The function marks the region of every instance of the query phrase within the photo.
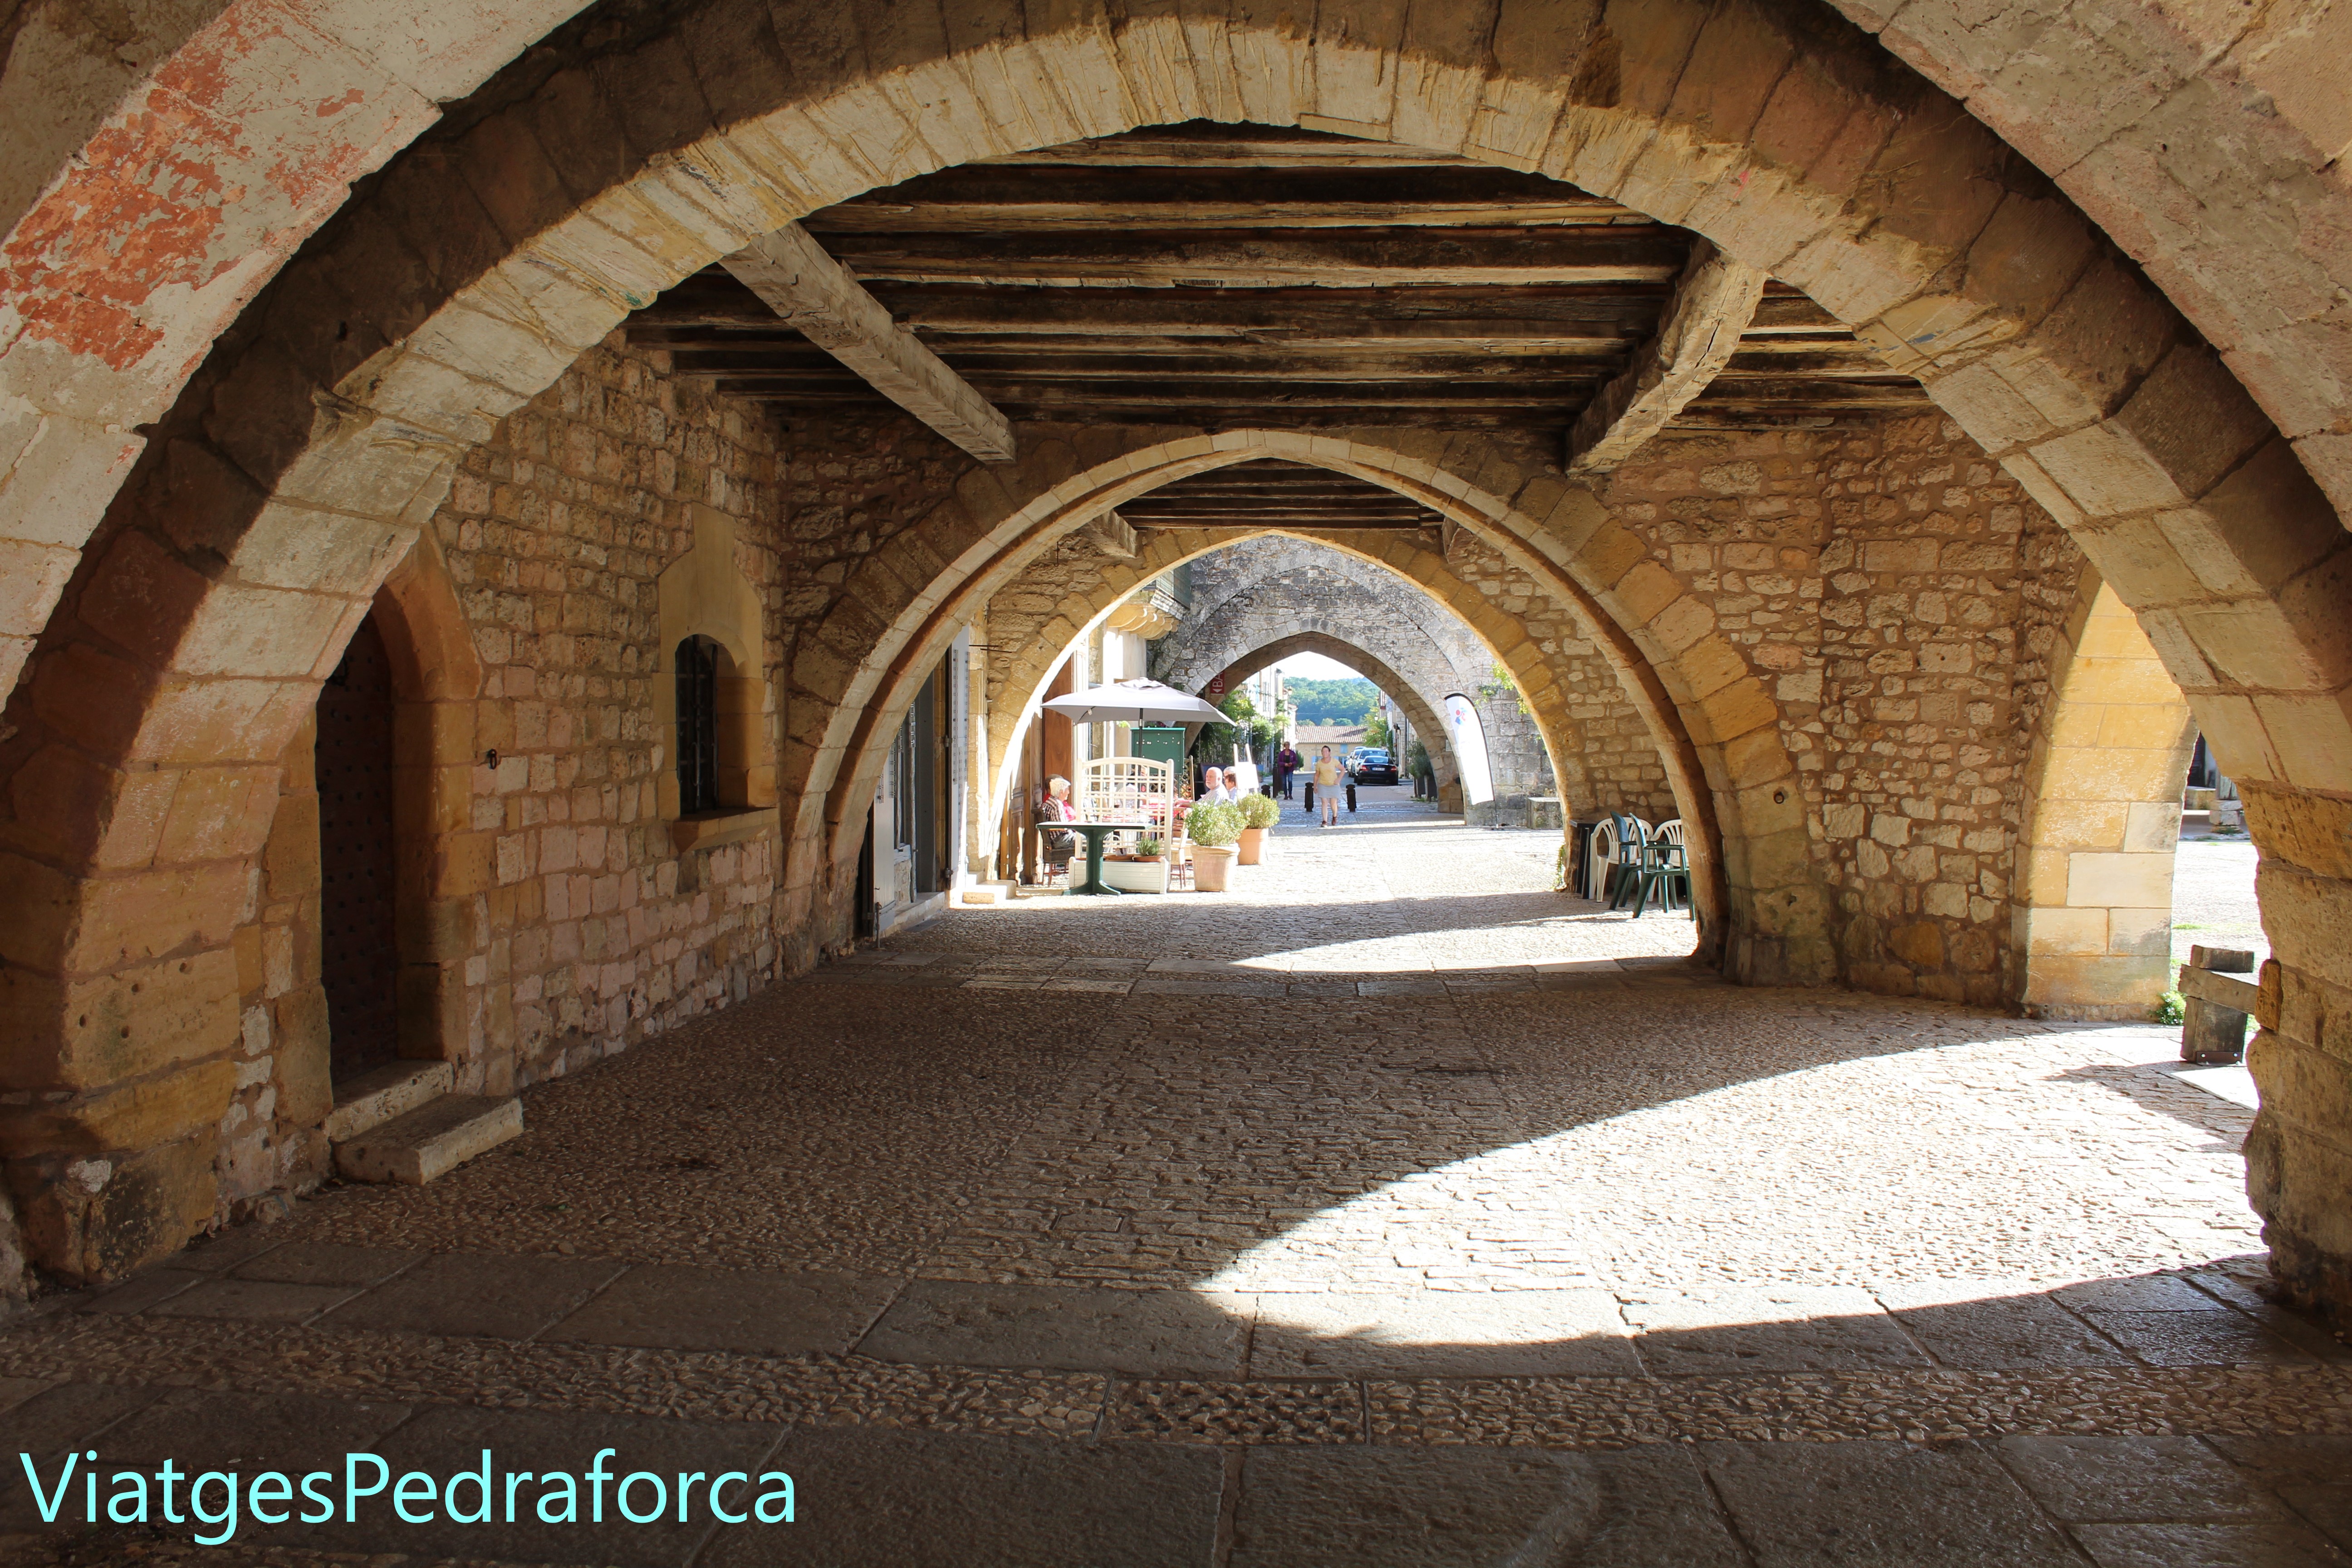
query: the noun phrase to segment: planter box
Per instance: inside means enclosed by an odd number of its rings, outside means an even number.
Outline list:
[[[1170,868],[1164,857],[1147,859],[1123,859],[1107,856],[1103,864],[1102,878],[1105,884],[1124,892],[1166,893]]]
[[[1248,827],[1242,830],[1236,847],[1238,851],[1238,864],[1247,866],[1260,865],[1263,861],[1265,843],[1270,829]]]
[[[1196,890],[1205,892],[1222,892],[1227,890],[1231,868],[1236,857],[1234,847],[1219,847],[1195,845],[1192,850],[1194,868],[1194,884]]]

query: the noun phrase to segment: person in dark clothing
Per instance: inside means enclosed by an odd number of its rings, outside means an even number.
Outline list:
[[[1300,757],[1292,746],[1286,742],[1277,753],[1275,760],[1276,792],[1283,799],[1293,798],[1293,778],[1301,763]]]

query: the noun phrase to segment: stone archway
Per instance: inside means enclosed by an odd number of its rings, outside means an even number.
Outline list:
[[[135,14],[129,36],[91,51],[68,0],[26,5],[0,63],[0,116],[26,135],[25,153],[0,189],[0,262],[16,303],[0,335],[0,548],[19,587],[0,610],[0,692],[9,689],[114,487],[209,343],[367,174],[525,47],[581,9],[581,0],[481,7],[422,0],[387,26],[379,8],[340,0],[306,5],[298,21],[259,0],[226,0]],[[1845,17],[1934,82],[2044,172],[2143,268],[2211,342],[2341,506],[2352,490],[2352,433],[2340,410],[2347,354],[2328,311],[2345,265],[2323,237],[2347,227],[2352,195],[2324,173],[2342,150],[2343,84],[2326,67],[2326,13],[2295,5],[2213,24],[2138,0],[2100,0],[2061,19],[2027,12],[1989,25],[1936,3],[1891,12],[1834,0]],[[1077,124],[1138,115],[1317,119],[1335,129],[1453,127],[1512,167],[1546,166],[1555,141],[1612,142],[1572,122],[1548,135],[1588,18],[1514,14],[1465,22],[1462,37],[1504,40],[1491,54],[1380,17],[1326,16],[1327,41],[1230,19],[1069,17],[1035,32],[1017,15],[974,26],[973,64],[942,91],[903,98],[947,110],[942,162],[960,156],[974,111]],[[1883,63],[1848,72],[1844,38],[1793,40],[1801,22],[1670,13],[1671,24],[1638,61],[1630,99],[1707,127],[1727,119],[1782,161],[1855,167],[1902,111]],[[789,14],[770,28],[700,16],[686,30],[739,67],[741,42],[794,36]],[[1685,62],[1720,73],[1727,56],[1774,83],[1729,95],[1696,79],[1676,99]],[[578,117],[610,113],[593,69],[574,69],[555,89]],[[774,61],[773,79],[801,83],[793,97],[826,96],[806,58]],[[2128,112],[2083,112],[2109,81],[2128,81]],[[707,129],[757,108],[740,92],[715,99]],[[953,51],[945,39],[902,40],[902,65]],[[1064,102],[1045,85],[1057,70],[1097,89]],[[849,151],[836,165],[881,184],[895,177]]]
[[[1424,685],[1409,679],[1396,668],[1354,644],[1324,632],[1306,631],[1245,651],[1202,679],[1186,681],[1184,689],[1204,695],[1209,679],[1220,676],[1229,689],[1284,658],[1298,653],[1316,653],[1337,660],[1372,681],[1381,691],[1394,698],[1403,707],[1415,731],[1425,738],[1447,733],[1440,714],[1424,695]],[[1451,743],[1431,748],[1431,759],[1441,801],[1451,800],[1458,805],[1459,764]]]
[[[2250,816],[2317,930],[2343,900],[2352,723],[2340,702],[2343,530],[2279,433],[2168,307],[1990,138],[1853,40],[1809,36],[1745,6],[1702,16],[1662,3],[1612,18],[1609,37],[1527,16],[1494,50],[1408,34],[1402,19],[1325,16],[1311,33],[1227,21],[1203,50],[1181,28],[1076,13],[1010,49],[908,37],[888,68],[813,66],[761,26],[727,36],[730,89],[715,117],[701,91],[646,94],[626,132],[563,72],[471,120],[464,138],[389,171],[370,205],[287,271],[184,398],[61,602],[14,753],[12,861],[38,912],[8,952],[54,1021],[68,991],[218,946],[218,908],[258,835],[217,816],[194,831],[227,860],[157,863],[141,810],[177,797],[189,770],[274,758],[318,679],[465,444],[550,378],[631,306],[693,268],[816,205],[945,163],[1205,113],[1381,134],[1552,174],[1683,224],[1808,291],[1909,371],[2082,540],[2246,778]],[[1737,887],[1790,889],[1806,827],[1774,774],[1771,700],[1705,617],[1650,562],[1611,559],[1599,524],[1552,560],[1638,648],[1654,645],[1660,687],[1691,714],[1691,745],[1721,762],[1712,794],[1741,810]],[[987,533],[984,482],[907,554],[848,586],[845,642],[884,632]],[[1728,962],[1743,978],[1808,973],[1790,951],[1805,912],[1759,898]],[[102,670],[144,715],[131,733],[92,733],[69,687],[75,671]],[[1482,458],[1451,479],[1547,525],[1570,487],[1535,499],[1528,468],[1487,476]],[[2326,945],[2280,946],[2295,987],[2345,979]],[[1619,67],[1611,103],[1575,91],[1580,59],[1601,43]],[[2341,1083],[2341,1069],[2272,1032],[2275,1069]],[[2273,1109],[2267,1124],[2313,1158],[2337,1135]],[[827,795],[852,746],[809,756],[803,792]],[[623,40],[632,80],[671,81],[652,46]],[[586,146],[642,148],[572,188]],[[911,132],[897,102],[921,103],[938,146]],[[707,47],[727,8],[716,2],[693,20]],[[550,150],[536,130],[588,142]],[[2326,1211],[2315,1187],[2294,1224]],[[495,212],[458,192],[499,192]],[[1783,62],[1767,91],[1756,65]]]

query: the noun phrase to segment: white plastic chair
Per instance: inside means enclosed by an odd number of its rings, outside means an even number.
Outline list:
[[[1613,817],[1603,817],[1595,827],[1590,842],[1584,871],[1584,897],[1591,901],[1601,901],[1605,896],[1609,869],[1621,857]]]

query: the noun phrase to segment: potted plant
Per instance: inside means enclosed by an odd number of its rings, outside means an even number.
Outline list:
[[[1163,842],[1155,837],[1143,837],[1129,850],[1105,853],[1102,879],[1108,886],[1124,892],[1166,893],[1169,870]]]
[[[1244,824],[1238,841],[1238,864],[1257,865],[1263,862],[1265,843],[1268,831],[1279,819],[1280,808],[1275,800],[1265,795],[1252,793],[1237,803]]]
[[[1195,805],[1187,819],[1187,833],[1194,847],[1194,878],[1197,891],[1225,891],[1230,869],[1237,852],[1234,846],[1243,831],[1244,821],[1240,808],[1233,804],[1213,802]]]

